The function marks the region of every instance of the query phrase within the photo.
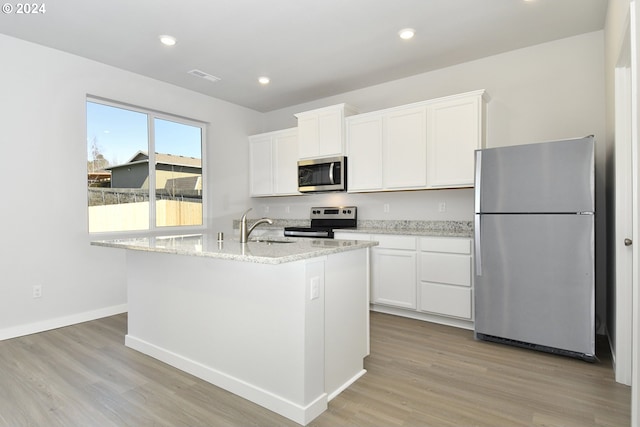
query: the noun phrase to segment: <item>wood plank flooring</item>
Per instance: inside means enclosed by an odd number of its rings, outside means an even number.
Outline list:
[[[630,388],[615,383],[606,344],[599,353],[600,362],[592,364],[577,360],[497,344],[475,341],[472,332],[434,324],[377,313],[371,313],[371,354],[366,360],[367,374],[329,403],[328,410],[310,424],[317,427],[346,426],[630,426]],[[119,315],[68,327],[0,342],[0,426],[298,426],[294,422],[124,346],[126,315]]]

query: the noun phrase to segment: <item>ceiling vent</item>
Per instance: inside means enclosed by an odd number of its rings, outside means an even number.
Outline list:
[[[195,69],[188,71],[188,75],[189,74],[214,82],[220,81],[222,79],[199,70]]]

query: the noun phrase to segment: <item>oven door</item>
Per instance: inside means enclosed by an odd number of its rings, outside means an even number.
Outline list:
[[[325,192],[346,191],[346,157],[333,157],[318,159],[302,160],[298,162],[298,188],[300,192]]]

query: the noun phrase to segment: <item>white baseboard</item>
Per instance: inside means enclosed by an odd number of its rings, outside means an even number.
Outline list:
[[[329,394],[328,399],[328,401],[330,401],[350,386],[367,372],[365,369],[363,369],[360,371],[350,379],[339,387],[336,390]]]
[[[123,313],[128,311],[128,304],[122,304],[115,306],[107,307],[99,309],[51,319],[2,329],[0,329],[0,341],[46,331],[76,324],[101,318]]]
[[[271,392],[211,367],[150,343],[146,341],[127,334],[125,338],[125,345],[129,347],[197,377],[246,399],[294,421],[302,425],[306,425],[327,409],[327,394],[323,393],[306,406],[301,405],[281,397]]]
[[[370,304],[370,310],[377,312],[411,318],[416,320],[420,320],[469,330],[474,330],[474,322],[470,320],[461,319],[444,316],[435,315],[418,311],[393,307],[374,304]]]

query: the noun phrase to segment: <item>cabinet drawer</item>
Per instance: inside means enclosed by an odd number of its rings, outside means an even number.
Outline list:
[[[420,239],[420,249],[423,251],[452,253],[467,254],[471,254],[471,240],[466,238],[457,238],[449,237],[445,238],[431,237],[424,237]]]
[[[471,258],[469,255],[447,254],[427,252],[422,252],[420,258],[420,279],[424,281],[465,286],[470,288],[471,282]]]
[[[420,296],[420,310],[445,315],[468,319],[471,319],[472,308],[471,289],[467,288],[431,283],[421,283]]]
[[[386,235],[373,235],[371,240],[380,242],[378,248],[398,249],[411,250],[416,250],[417,246],[417,238],[408,236]]]

